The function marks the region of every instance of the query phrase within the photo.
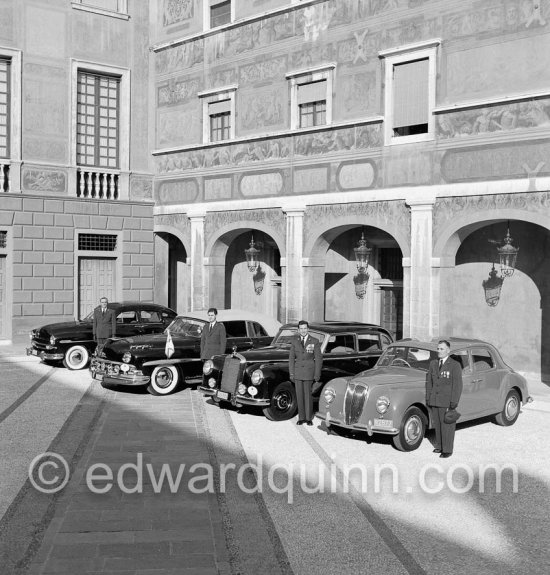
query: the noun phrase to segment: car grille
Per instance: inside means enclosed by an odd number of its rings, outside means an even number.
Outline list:
[[[94,359],[92,362],[92,367],[100,373],[106,375],[117,375],[120,373],[124,375],[120,368],[122,364],[120,363],[113,363],[109,361],[98,359]],[[133,368],[133,366],[129,366],[129,368]]]
[[[226,356],[224,362],[220,390],[234,394],[235,394],[239,383],[242,377],[241,362],[239,358],[232,356]]]
[[[344,415],[346,424],[352,425],[357,423],[362,413],[365,402],[368,397],[368,386],[361,384],[357,384],[349,382],[344,400]]]

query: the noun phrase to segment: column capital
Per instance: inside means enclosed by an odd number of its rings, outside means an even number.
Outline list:
[[[433,194],[427,193],[422,194],[424,195],[407,198],[405,200],[406,205],[410,207],[411,211],[432,210],[436,200],[435,190]]]
[[[206,210],[202,209],[191,209],[187,211],[186,215],[190,221],[197,221],[204,220],[207,214]]]
[[[289,203],[281,206],[282,211],[288,216],[297,217],[303,216],[306,208],[305,204],[299,204]]]

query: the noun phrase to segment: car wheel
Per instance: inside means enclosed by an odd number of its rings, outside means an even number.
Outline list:
[[[266,418],[272,421],[283,421],[293,418],[297,411],[297,402],[296,393],[293,385],[289,382],[284,382],[277,385],[274,390],[271,399],[271,404],[262,410]]]
[[[516,390],[511,390],[507,395],[504,405],[503,410],[498,414],[494,418],[495,423],[502,426],[510,426],[514,424],[519,416],[521,404],[520,396]]]
[[[156,366],[152,373],[150,383],[147,391],[153,395],[160,396],[168,395],[174,392],[177,388],[180,382],[180,376],[176,366],[170,365]]]
[[[68,369],[73,370],[80,370],[84,368],[88,363],[89,359],[89,351],[85,347],[80,345],[76,345],[69,348],[66,352],[63,361],[64,366]]]
[[[399,451],[411,451],[415,450],[420,446],[425,434],[427,426],[427,419],[424,413],[418,407],[410,407],[405,413],[402,420],[398,434],[392,437],[393,444]]]

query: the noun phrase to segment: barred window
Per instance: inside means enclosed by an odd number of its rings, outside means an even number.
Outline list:
[[[88,234],[80,233],[78,239],[78,249],[88,251],[115,251],[117,246],[117,235],[99,234]]]
[[[9,139],[10,127],[10,59],[0,59],[0,157],[7,158],[10,156],[10,143]]]
[[[5,231],[0,231],[0,248],[7,248],[7,232]]]
[[[119,116],[120,78],[95,74],[79,71],[78,76],[77,101],[77,165],[113,168],[119,168],[118,142],[119,138]]]

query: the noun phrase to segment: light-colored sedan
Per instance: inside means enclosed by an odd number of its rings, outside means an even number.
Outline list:
[[[336,378],[327,383],[321,392],[317,417],[323,420],[328,430],[339,428],[390,435],[396,448],[403,451],[411,451],[419,448],[427,429],[432,427],[429,411],[425,403],[425,385],[426,375],[430,362],[437,359],[437,341],[399,340],[386,349],[373,369],[360,373],[354,377]],[[532,401],[525,378],[506,365],[496,348],[490,344],[479,340],[451,338],[451,356],[463,367],[463,392],[457,409],[461,414],[459,423],[493,415],[494,423],[505,426],[512,425],[517,419],[522,404]]]

